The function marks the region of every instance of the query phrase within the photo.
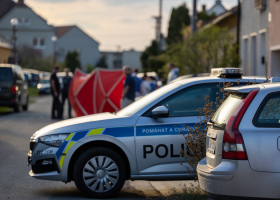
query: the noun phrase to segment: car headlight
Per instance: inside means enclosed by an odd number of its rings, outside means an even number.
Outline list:
[[[41,84],[38,84],[37,87],[39,90],[41,88]]]
[[[56,147],[60,147],[61,145],[67,137],[70,134],[54,134],[56,135],[51,135],[43,136],[39,138],[39,142],[47,145]]]

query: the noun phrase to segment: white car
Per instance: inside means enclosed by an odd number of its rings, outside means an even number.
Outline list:
[[[225,90],[233,92],[219,108],[210,122],[207,134],[206,158],[201,161],[197,167],[198,177],[200,186],[206,193],[215,198],[220,198],[224,199],[240,197],[248,197],[264,199],[265,198],[272,198],[279,199],[280,195],[279,184],[280,186],[280,83],[268,83],[266,84],[251,85],[249,86],[228,88]]]
[[[86,196],[96,198],[106,198],[113,195],[119,191],[126,180],[164,180],[189,179],[188,172],[180,163],[183,159],[179,153],[181,149],[185,149],[183,135],[179,133],[186,131],[185,126],[191,126],[199,122],[197,109],[203,107],[205,103],[205,96],[209,94],[211,102],[215,100],[217,95],[221,95],[217,86],[221,82],[231,82],[236,85],[241,77],[240,85],[245,85],[249,81],[253,82],[255,77],[242,77],[242,69],[214,69],[211,76],[206,77],[186,78],[167,85],[151,93],[116,113],[105,113],[86,116],[63,121],[45,127],[35,133],[31,138],[28,156],[28,162],[31,166],[30,176],[40,179],[68,182],[73,180],[80,191]],[[257,78],[257,82],[263,82],[266,78]],[[225,75],[225,79],[220,76]]]

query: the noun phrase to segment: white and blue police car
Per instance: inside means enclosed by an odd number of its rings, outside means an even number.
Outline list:
[[[120,191],[124,184],[125,180],[165,180],[188,179],[189,174],[185,167],[187,163],[182,166],[179,162],[184,161],[179,152],[185,148],[185,140],[180,132],[184,133],[186,126],[192,126],[199,121],[197,109],[204,107],[206,94],[214,103],[219,92],[218,84],[223,81],[235,84],[240,80],[240,85],[246,85],[248,81],[261,83],[267,78],[242,77],[242,69],[236,68],[220,68],[211,70],[211,75],[207,77],[181,78],[155,91],[116,113],[105,113],[86,116],[63,121],[49,125],[39,130],[31,137],[28,161],[32,169],[29,173],[33,178],[67,182],[74,181],[80,192],[89,197],[100,198],[109,197]]]

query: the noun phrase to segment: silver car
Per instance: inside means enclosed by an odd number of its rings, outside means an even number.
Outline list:
[[[186,126],[192,126],[199,121],[197,109],[204,106],[205,102],[204,96],[209,95],[213,102],[216,98],[220,89],[216,85],[224,81],[236,84],[243,74],[241,69],[214,69],[212,76],[204,77],[188,78],[171,83],[155,91],[116,113],[105,113],[86,116],[55,123],[45,127],[38,131],[31,137],[28,161],[32,168],[29,174],[34,178],[67,182],[74,181],[78,189],[85,195],[89,197],[102,198],[112,196],[122,188],[125,180],[164,180],[189,179],[188,174],[185,167],[179,164],[183,159],[179,153],[184,147],[184,138],[180,132],[185,133]],[[249,81],[253,82],[255,77],[242,77],[241,84],[245,85]],[[257,78],[256,82],[263,82],[266,78]],[[220,76],[225,75],[225,79]]]
[[[267,198],[280,198],[280,191],[278,187],[280,183],[280,88],[280,84],[272,84],[262,84],[239,87],[228,88],[225,90],[233,92],[219,108],[210,122],[207,134],[207,149],[206,158],[201,161],[197,167],[199,182],[201,187],[206,193],[215,198],[222,197],[226,200],[229,196],[240,197]]]

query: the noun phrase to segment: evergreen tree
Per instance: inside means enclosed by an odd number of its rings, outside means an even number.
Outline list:
[[[181,32],[184,27],[190,25],[190,21],[189,10],[186,6],[185,2],[184,4],[183,4],[177,8],[173,8],[172,11],[169,23],[168,31],[167,42],[169,45],[175,42],[182,41],[182,34]]]
[[[146,72],[151,70],[148,64],[148,60],[150,56],[155,56],[159,55],[158,45],[157,41],[153,40],[150,46],[146,48],[144,52],[142,52],[141,57],[142,66],[144,71]]]
[[[66,56],[64,64],[65,64],[65,67],[70,69],[72,73],[73,72],[74,72],[76,68],[80,68],[81,66],[79,59],[79,56],[77,52],[75,51],[69,51]]]

